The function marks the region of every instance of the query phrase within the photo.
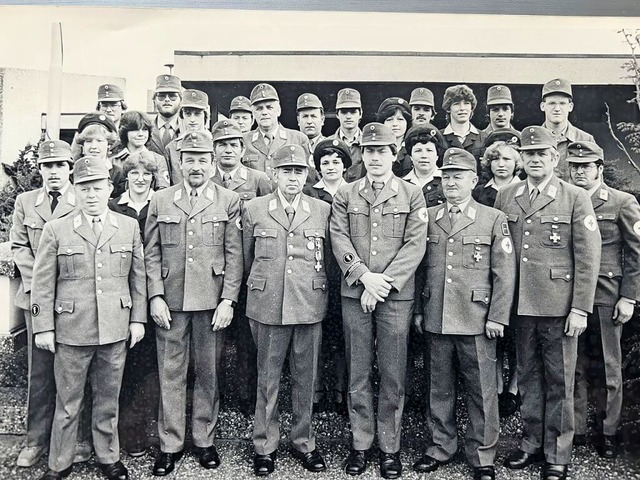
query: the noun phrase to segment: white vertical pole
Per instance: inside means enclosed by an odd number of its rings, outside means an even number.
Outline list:
[[[48,138],[53,139],[59,139],[60,133],[60,125],[62,86],[63,51],[62,36],[62,28],[61,23],[53,23],[51,33],[51,50],[48,91],[47,122],[46,128]]]

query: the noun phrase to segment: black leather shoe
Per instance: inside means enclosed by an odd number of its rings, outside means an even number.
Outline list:
[[[179,460],[182,456],[183,452],[182,451],[175,453],[170,453],[160,452],[156,458],[153,468],[153,476],[165,476],[169,474],[174,470],[175,466],[175,462]]]
[[[128,471],[121,461],[116,462],[111,464],[99,464],[100,468],[109,480],[128,480],[129,478]]]
[[[434,458],[426,454],[424,454],[420,459],[413,464],[413,469],[418,473],[427,473],[432,472],[436,470],[441,466],[451,462],[451,459],[446,461],[441,461]]]
[[[545,465],[542,471],[542,480],[566,480],[568,467],[567,465],[545,463]]]
[[[305,469],[311,472],[321,472],[326,470],[326,464],[323,458],[316,448],[310,452],[304,453],[292,448],[291,451],[292,455],[300,461]]]
[[[484,466],[480,467],[475,467],[473,470],[473,476],[474,480],[495,480],[495,471],[493,466]]]
[[[617,457],[618,453],[618,448],[615,436],[603,435],[601,440],[597,448],[598,453],[602,458],[609,459],[613,459]]]
[[[60,480],[67,477],[71,474],[72,470],[72,466],[71,466],[59,472],[49,469],[39,480]]]
[[[504,392],[499,395],[499,414],[500,418],[507,418],[515,414],[521,404],[520,395],[515,395],[509,392]]]
[[[213,469],[217,468],[220,464],[220,459],[216,449],[214,445],[205,448],[197,447],[195,448],[195,452],[197,455],[201,466],[208,469]]]
[[[575,434],[574,437],[573,442],[573,446],[585,446],[587,443],[587,439],[585,434]]]
[[[362,474],[366,470],[367,464],[367,450],[359,450],[351,449],[349,454],[346,460],[344,470],[346,474],[354,476]]]
[[[136,443],[134,444],[129,446],[125,448],[126,451],[129,456],[133,458],[137,458],[141,457],[145,455],[147,451],[147,447],[145,444],[141,443]]]
[[[544,461],[544,456],[541,451],[531,454],[520,450],[516,450],[507,457],[505,461],[505,467],[512,469],[522,469],[532,464]]]
[[[390,479],[396,479],[400,477],[402,472],[402,465],[400,459],[400,452],[390,453],[380,451],[379,460],[380,473],[383,478]]]
[[[254,474],[257,476],[266,476],[272,473],[275,467],[276,451],[263,455],[255,454],[254,459]]]

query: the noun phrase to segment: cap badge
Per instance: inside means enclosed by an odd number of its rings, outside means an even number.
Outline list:
[[[55,145],[52,141],[49,145],[49,147],[53,148]]]
[[[264,99],[265,95],[264,91],[261,92],[261,93],[261,94]]]
[[[290,149],[292,152],[295,151],[295,147],[294,146],[290,146]]]
[[[90,162],[89,158],[86,158],[85,161],[86,164],[88,165]]]
[[[224,128],[224,135],[228,135],[228,129],[226,128]]]
[[[194,132],[191,137],[194,141],[195,140],[197,139],[197,134]]]
[[[555,84],[558,85],[560,85],[561,81],[560,83],[560,80],[556,80]]]
[[[398,100],[398,104],[403,104],[404,100],[401,98],[399,99]]]
[[[308,96],[306,95],[304,95],[304,100],[307,100],[308,98]]]
[[[100,115],[99,118],[101,121],[106,121],[106,117],[104,115]]]
[[[334,146],[338,146],[339,144],[338,140],[334,139],[332,143]]]
[[[169,77],[167,76],[164,77],[165,80],[169,80]]]
[[[104,85],[104,89],[107,90],[109,90],[109,85]]]
[[[499,86],[497,87],[496,88],[497,91],[501,91],[502,87]]]
[[[517,139],[518,140],[516,136],[513,136],[512,138],[511,136],[510,143],[517,143]]]
[[[424,93],[424,88],[420,88],[419,91],[420,93]]]
[[[227,126],[228,124],[229,123],[225,120],[223,123],[224,126]]]
[[[577,144],[576,146],[579,150],[580,149],[582,148],[581,144]]]
[[[345,94],[348,95],[350,95],[350,90],[346,89],[348,90],[345,90]]]
[[[197,93],[196,95],[196,92],[192,92],[191,96],[192,94],[192,97],[196,97]]]
[[[436,135],[436,131],[437,130],[433,129],[429,132],[431,136],[435,137]]]
[[[370,130],[373,130],[371,131],[375,130],[375,126],[373,125],[371,125],[370,128]]]
[[[535,129],[534,131],[534,128],[531,128],[529,129],[530,133],[534,133]]]

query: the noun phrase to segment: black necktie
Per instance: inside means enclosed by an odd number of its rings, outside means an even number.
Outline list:
[[[374,193],[374,197],[378,198],[377,197],[384,186],[384,182],[374,181],[373,183],[372,181],[372,186]]]
[[[293,221],[295,214],[295,210],[292,206],[288,205],[285,209],[289,222],[290,226]]]
[[[451,226],[454,226],[458,220],[461,212],[459,207],[453,204],[450,208],[450,218]]]
[[[223,176],[223,186],[228,189],[230,185],[231,181],[231,175],[228,173],[224,173]]]
[[[50,191],[49,194],[51,198],[51,212],[53,213],[59,202],[59,198],[62,194],[58,191]]]

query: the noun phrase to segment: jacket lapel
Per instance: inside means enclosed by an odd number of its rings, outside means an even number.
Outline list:
[[[45,188],[43,187],[38,194],[34,205],[36,213],[40,216],[43,220],[48,221],[52,218],[51,208],[47,196]]]
[[[515,196],[515,202],[519,205],[523,212],[528,212],[530,205],[527,187],[527,183],[523,181],[516,191]]]
[[[594,210],[598,208],[607,202],[609,197],[609,193],[608,189],[604,183],[603,183],[600,188],[593,194],[591,198]]]
[[[287,143],[288,138],[287,134],[282,125],[279,125],[278,130],[269,148],[270,153],[276,152],[276,151]]]
[[[236,190],[247,182],[247,171],[245,167],[241,166],[240,167],[233,178],[229,187],[230,190]]]
[[[448,236],[452,236],[459,232],[471,224],[475,222],[476,216],[477,211],[475,205],[475,203],[472,199],[467,206],[466,212],[461,212],[460,216],[457,222],[452,226]]]
[[[292,231],[296,229],[310,217],[310,206],[308,202],[303,198],[301,198],[293,220],[290,227],[289,226],[289,231]]]
[[[184,183],[181,188],[177,190],[174,194],[174,198],[173,200],[175,205],[188,215],[192,210],[189,199],[189,192],[187,192]]]
[[[204,210],[213,203],[214,197],[214,184],[209,184],[203,191],[203,195],[198,195],[197,200],[193,207],[189,213],[189,218],[193,217],[197,214]]]
[[[261,153],[268,156],[269,149],[264,142],[263,135],[257,128],[252,134],[251,138],[251,142],[254,148],[255,148]]]
[[[69,186],[66,193],[62,196],[55,210],[52,215],[52,218],[59,218],[65,216],[76,208],[76,198],[72,186]]]
[[[118,224],[117,219],[112,213],[108,213],[99,240],[98,238],[97,248],[100,248],[106,244],[115,234],[118,230]]]
[[[451,228],[450,218],[447,211],[446,202],[436,213],[435,221],[437,225],[441,228],[449,235]]]
[[[289,223],[288,218],[280,201],[279,201],[277,193],[273,192],[271,196],[268,209],[271,217],[288,231],[290,226]]]
[[[376,200],[373,189],[367,177],[361,178],[358,190],[360,196],[366,200],[369,204],[373,205],[374,201]]]
[[[398,189],[398,182],[396,178],[392,177],[387,182],[383,188],[373,202],[373,206],[377,206],[393,197],[397,195]],[[370,189],[373,191],[373,188]]]
[[[95,235],[84,214],[78,211],[78,215],[74,218],[74,231],[79,235],[85,240],[94,246],[97,245],[98,240]]]
[[[547,185],[544,190],[540,192],[538,196],[527,212],[527,217],[532,215],[543,208],[550,203],[555,200],[559,185],[557,177],[553,177]]]

